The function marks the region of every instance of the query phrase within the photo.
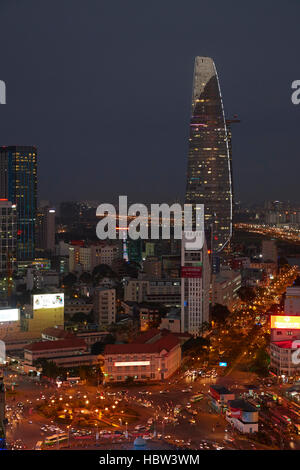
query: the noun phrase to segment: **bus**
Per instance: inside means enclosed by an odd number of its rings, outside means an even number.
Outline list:
[[[193,403],[194,403],[201,400],[202,399],[204,395],[202,393],[192,396],[190,401]]]
[[[35,450],[42,450],[43,441],[42,443],[42,441],[38,441],[35,446]]]
[[[59,434],[55,434],[46,438],[44,442],[46,446],[47,445],[53,445],[58,443],[59,442],[65,441],[68,440],[68,433],[63,433]]]

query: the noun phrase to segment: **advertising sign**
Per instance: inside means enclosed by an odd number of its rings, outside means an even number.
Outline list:
[[[275,315],[271,315],[271,329],[300,329],[300,316],[293,316]]]
[[[3,322],[19,321],[19,309],[0,309],[0,323]]]
[[[33,308],[34,310],[39,309],[46,309],[63,307],[64,305],[64,294],[60,293],[61,294],[45,294],[33,295]]]
[[[202,267],[200,266],[194,267],[196,266],[188,267],[182,266],[181,269],[181,278],[201,278],[202,276]]]

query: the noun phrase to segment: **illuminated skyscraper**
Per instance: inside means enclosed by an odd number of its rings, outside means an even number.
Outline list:
[[[211,233],[212,249],[214,253],[221,251],[231,238],[232,232],[232,180],[231,157],[231,139],[226,124],[219,82],[214,62],[211,58],[203,57],[196,57],[195,61],[192,103],[192,112],[191,116],[186,195],[186,203],[195,204],[204,204],[205,220],[205,231]]]
[[[10,201],[0,200],[0,273],[5,275],[6,273],[8,276],[9,270],[13,271],[16,258],[16,238],[17,234],[16,227],[17,223],[16,208]]]
[[[37,151],[35,147],[27,146],[11,146],[7,147],[0,147],[0,198],[4,198],[16,205],[17,211],[17,260],[30,260],[34,258],[35,254],[35,225],[37,202]]]

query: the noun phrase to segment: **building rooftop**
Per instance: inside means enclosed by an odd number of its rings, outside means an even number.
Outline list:
[[[165,316],[165,318],[172,319],[179,319],[180,321],[181,315],[181,310],[178,308],[172,308]]]
[[[243,399],[237,399],[233,400],[230,400],[228,403],[230,407],[231,408],[238,409],[242,411],[249,412],[256,412],[258,411],[257,408],[252,405],[247,401]]]
[[[217,385],[211,385],[210,388],[211,388],[221,395],[231,394],[234,393],[230,391],[230,390],[223,386]]]
[[[42,351],[59,349],[78,348],[86,348],[86,344],[84,340],[77,338],[73,338],[75,339],[67,339],[52,341],[45,341],[35,342],[25,347],[24,350],[31,351]]]
[[[296,344],[293,348],[292,345],[294,341],[290,340],[286,340],[288,341],[276,341],[272,343],[279,347],[285,349],[295,349],[299,347],[300,347],[300,344]]]
[[[176,336],[171,333],[165,334],[159,334],[162,333],[158,330],[154,329],[155,335],[152,330],[150,330],[140,337],[143,336],[152,331],[152,334],[147,335],[142,341],[138,341],[133,343],[125,344],[120,344],[106,345],[104,350],[104,354],[132,354],[136,353],[144,354],[159,353],[165,349],[168,352],[181,343]],[[147,342],[146,339],[150,340],[155,338],[157,335],[157,339],[151,342]],[[158,334],[155,332],[159,332]]]
[[[42,331],[42,335],[45,335],[54,337],[58,339],[70,339],[75,337],[73,333],[69,331],[67,331],[61,328],[49,327]]]

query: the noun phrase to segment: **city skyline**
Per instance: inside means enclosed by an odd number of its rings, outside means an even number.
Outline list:
[[[10,47],[2,51],[2,75],[7,87],[7,104],[0,107],[1,145],[36,145],[39,150],[40,198],[57,201],[89,199],[110,200],[111,180],[118,188],[118,194],[126,194],[134,200],[154,202],[184,198],[185,184],[182,177],[185,172],[194,56],[200,55],[213,57],[222,80],[222,91],[226,99],[226,116],[238,115],[242,123],[233,130],[235,197],[242,200],[284,199],[297,200],[298,144],[297,133],[299,110],[291,101],[291,82],[298,78],[299,68],[290,45],[297,43],[297,5],[293,3],[288,10],[282,10],[280,2],[270,4],[273,21],[265,38],[265,25],[270,16],[255,3],[243,11],[241,6],[219,4],[217,16],[214,6],[191,1],[191,8],[185,8],[181,2],[164,3],[157,17],[153,5],[142,6],[135,2],[129,7],[121,6],[117,15],[110,5],[92,7],[93,14],[81,8],[81,2],[73,1],[70,10],[68,2],[53,2],[45,8],[30,0],[26,6],[19,6],[20,15],[14,15],[14,5],[0,6],[3,20],[3,34],[10,39]],[[14,59],[17,53],[21,66],[27,70],[21,78]],[[36,24],[42,31],[37,42]],[[153,201],[153,184],[156,184],[156,193]],[[56,24],[55,36],[50,24]],[[110,37],[109,45],[104,41],[104,37]],[[285,34],[277,35],[278,30],[284,30]],[[114,29],[108,27],[113,19]],[[72,22],[68,20],[71,10]],[[36,8],[27,8],[30,3]]]
[[[42,455],[67,456],[87,463],[90,455],[96,465],[108,464],[135,469],[137,465],[200,464],[205,449],[213,456],[216,450],[254,451],[300,450],[300,230],[298,114],[300,109],[299,65],[295,59],[300,4],[294,0],[283,6],[279,0],[241,4],[233,0],[209,2],[170,0],[158,2],[88,0],[16,1],[0,1],[1,31],[6,47],[1,49],[0,112],[0,446],[1,456],[28,455],[32,466],[36,459],[27,450],[49,451]]]

